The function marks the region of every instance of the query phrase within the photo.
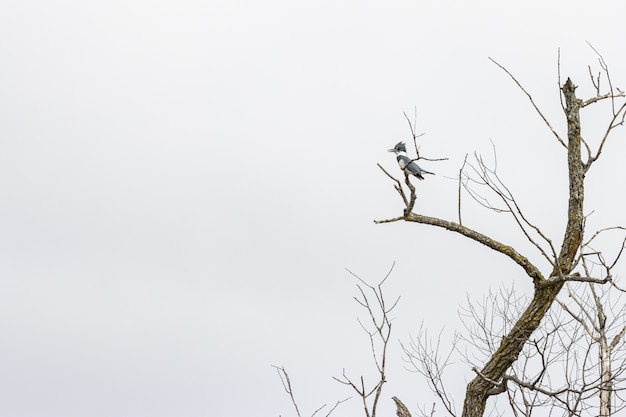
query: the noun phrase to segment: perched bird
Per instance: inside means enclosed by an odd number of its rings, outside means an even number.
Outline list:
[[[425,170],[419,167],[416,163],[406,156],[406,145],[402,142],[398,142],[393,149],[387,150],[390,152],[394,152],[399,165],[402,170],[408,170],[408,172],[416,177],[421,180],[425,179],[422,174],[429,174],[434,175],[434,173]]]

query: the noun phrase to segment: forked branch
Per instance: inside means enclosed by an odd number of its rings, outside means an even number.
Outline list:
[[[405,360],[410,366],[412,370],[424,376],[431,389],[450,416],[456,417],[455,404],[453,399],[446,389],[443,377],[445,370],[451,363],[451,355],[456,350],[456,337],[447,353],[442,353],[441,342],[441,332],[435,343],[430,339],[427,330],[420,326],[418,337],[412,337],[408,345],[401,345],[405,356]],[[422,410],[420,411],[423,416],[428,415]]]
[[[346,270],[361,283],[357,285],[360,297],[353,297],[359,305],[366,310],[369,317],[371,327],[366,326],[358,319],[359,324],[368,335],[370,343],[370,348],[378,374],[378,380],[367,389],[363,375],[356,381],[349,377],[344,368],[341,378],[332,377],[337,381],[350,387],[361,399],[364,412],[366,417],[376,417],[377,408],[381,397],[383,385],[386,381],[386,372],[387,352],[392,329],[390,314],[400,300],[399,296],[389,307],[383,292],[383,285],[393,271],[394,263],[387,274],[376,286],[370,285],[350,270]]]
[[[276,369],[284,389],[290,398],[290,399],[298,417],[302,417],[297,403],[294,395],[292,386],[290,378],[284,366],[271,365]],[[329,417],[339,405],[349,400],[352,397],[349,397],[342,400],[339,400],[333,405],[325,416],[325,417]],[[327,407],[327,403],[322,405],[312,413],[310,417],[314,417],[318,412]]]

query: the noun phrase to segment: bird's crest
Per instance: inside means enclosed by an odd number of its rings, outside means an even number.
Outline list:
[[[395,145],[394,149],[398,150],[396,151],[405,152],[405,154],[407,150],[406,149],[405,142],[399,142]]]

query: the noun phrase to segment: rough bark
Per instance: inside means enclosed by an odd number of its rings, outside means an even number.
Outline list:
[[[550,279],[568,274],[572,271],[575,258],[581,244],[583,233],[584,168],[581,156],[580,113],[581,100],[576,97],[574,84],[569,78],[562,87],[566,105],[565,109],[568,129],[568,155],[569,189],[568,219],[561,249],[554,269],[548,278],[535,279],[534,297],[511,331],[503,339],[498,349],[475,378],[467,386],[463,412],[463,417],[483,417],[487,399],[491,391],[502,378],[506,370],[514,363],[522,349],[554,301],[563,285],[563,281]]]
[[[392,399],[395,403],[397,408],[396,413],[398,417],[411,417],[411,415],[407,407],[403,404],[401,400],[394,396]]]
[[[540,282],[543,278],[541,272],[525,257],[519,253],[512,247],[502,243],[481,233],[457,223],[437,218],[425,216],[413,213],[409,213],[402,219],[409,221],[440,227],[463,235],[507,256],[523,268],[528,275],[532,278],[535,283]]]

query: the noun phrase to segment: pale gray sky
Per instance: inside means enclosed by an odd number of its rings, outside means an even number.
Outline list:
[[[624,2],[532,1],[523,4],[497,1],[314,1],[125,1],[91,2],[69,0],[4,2],[0,8],[0,415],[18,417],[294,416],[271,364],[283,365],[290,371],[304,414],[351,394],[330,378],[344,368],[354,376],[371,368],[367,339],[356,322],[355,288],[346,267],[375,283],[396,260],[396,268],[388,287],[390,297],[401,294],[382,413],[393,414],[392,394],[401,397],[411,409],[434,400],[419,376],[403,370],[397,339],[406,340],[423,322],[435,331],[444,325],[449,333],[458,327],[457,308],[468,293],[478,299],[491,287],[514,284],[527,293],[531,283],[510,261],[449,233],[414,224],[373,225],[372,220],[397,216],[403,207],[392,185],[375,165],[398,169],[387,149],[410,135],[402,113],[417,110],[423,155],[450,159],[422,164],[437,175],[419,183],[419,212],[454,220],[456,215],[456,174],[466,152],[491,152],[491,140],[497,145],[501,172],[533,219],[558,241],[566,205],[563,151],[513,82],[486,57],[493,57],[517,75],[558,129],[564,128],[558,100],[556,58],[560,46],[563,77],[572,76],[582,96],[590,95],[586,66],[597,62],[586,40],[602,51],[617,85],[626,86],[626,61],[623,42]],[[593,227],[626,223],[613,187],[624,147],[624,131],[608,146],[605,164],[589,174],[588,208],[596,210]],[[467,203],[466,224],[520,247],[532,260],[542,262],[502,216],[494,216]],[[359,407],[356,400],[339,408],[335,416],[357,415]],[[470,372],[461,365],[454,387],[460,395]]]

